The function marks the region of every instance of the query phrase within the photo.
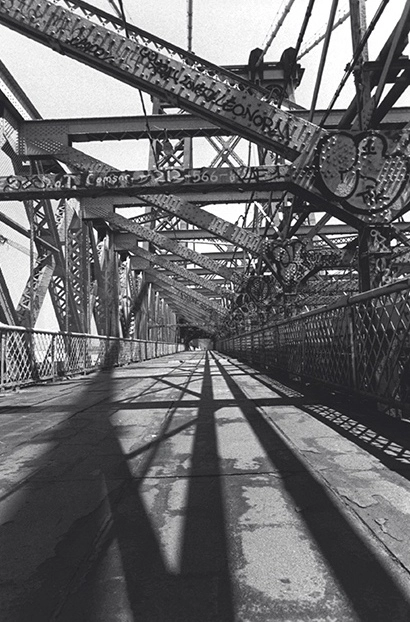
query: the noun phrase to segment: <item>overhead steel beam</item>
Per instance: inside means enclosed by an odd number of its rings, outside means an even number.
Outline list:
[[[206,240],[219,239],[218,235],[202,230],[196,229],[186,229],[182,230],[178,229],[166,230],[161,231],[161,234],[172,239],[179,240]],[[341,224],[324,225],[320,229],[320,233],[329,236],[335,235],[340,236],[349,236],[357,234],[357,230],[349,225]],[[297,237],[308,235],[312,230],[313,225],[301,225],[296,232]],[[268,239],[276,236],[277,230],[273,228],[269,228],[264,232],[264,236]],[[410,230],[410,223],[403,223],[405,222],[394,225],[400,230]],[[116,234],[116,244],[121,244],[121,237],[128,234]],[[248,231],[254,231],[249,228],[244,228]],[[316,231],[315,235],[319,234]]]
[[[212,312],[202,310],[191,298],[188,305],[181,297],[180,293],[165,286],[162,282],[157,281],[152,283],[152,285],[175,311],[177,312],[177,314],[202,327],[206,327],[214,329],[216,325],[216,321]]]
[[[173,193],[196,192],[200,194],[221,189],[228,191],[232,188],[238,190],[280,190],[289,189],[292,179],[292,168],[285,165],[270,166],[199,168],[170,168],[134,171],[117,171],[113,169],[106,173],[69,173],[23,174],[0,177],[0,200],[23,200],[35,198],[57,198],[111,195],[135,195],[145,202],[152,201],[160,208],[159,201],[165,210],[172,198],[163,199],[162,193]],[[160,198],[149,198],[150,194],[160,194]],[[173,210],[172,204],[169,209]]]
[[[338,201],[330,201],[329,198],[324,199],[322,191],[315,187],[316,179],[315,170],[313,163],[315,153],[306,149],[302,160],[297,166],[291,165],[287,168],[289,173],[285,186],[293,193],[310,202],[318,211],[322,210],[330,213],[334,216],[358,229],[362,228],[363,224],[361,215],[344,208]],[[67,147],[61,154],[52,154],[59,160],[69,165],[71,169],[87,173],[87,177],[92,174],[105,177],[112,175],[118,175],[122,173],[108,164],[71,147]],[[170,211],[171,203],[181,205],[181,200],[174,196],[162,195],[155,197],[155,206],[162,207],[157,203],[163,203],[163,210]],[[150,204],[150,195],[137,195],[146,204]],[[118,187],[111,190],[105,188],[106,193],[118,194]],[[194,206],[188,206],[188,212],[192,214]],[[282,167],[278,166],[276,170],[280,173]],[[279,189],[283,185],[277,180]],[[72,196],[72,190],[66,190]],[[246,191],[246,183],[242,187]],[[275,189],[273,183],[270,189]],[[50,146],[50,153],[54,151]],[[134,195],[133,201],[137,200]],[[245,167],[246,171],[250,167]]]
[[[182,299],[188,302],[195,301],[196,305],[207,312],[212,311],[221,316],[226,315],[227,311],[220,305],[209,300],[201,294],[197,293],[197,291],[184,285],[179,281],[163,274],[160,272],[152,268],[146,268],[145,273],[146,277],[149,282],[159,282],[165,287],[176,291],[180,294]]]
[[[122,21],[83,2],[67,1],[57,6],[48,0],[25,0],[24,5],[18,0],[9,0],[0,5],[0,22],[26,36],[135,87],[143,89],[152,95],[193,113],[199,114],[216,124],[293,160],[302,152],[313,147],[325,133],[321,128],[281,110],[267,99],[267,92],[223,69],[133,26],[128,26],[126,30]]]
[[[158,247],[178,255],[179,257],[203,267],[212,272],[221,276],[226,279],[237,283],[241,282],[241,276],[226,269],[222,266],[212,259],[194,251],[181,244],[178,243],[147,227],[134,223],[126,218],[102,208],[96,203],[93,207],[93,211],[88,210],[89,217],[95,219],[102,219],[109,223],[115,231],[124,231],[132,233],[140,238],[150,242]]]
[[[234,251],[223,251],[219,252],[206,252],[200,253],[202,257],[216,263],[219,269],[223,268],[223,271],[226,279],[236,283],[238,275],[237,273],[237,269],[227,267],[221,263],[217,263],[220,262],[232,261],[244,258],[242,254]],[[178,262],[186,261],[186,259],[179,255],[170,253],[166,253],[166,260]],[[124,244],[125,248],[117,247],[118,250],[132,250],[132,247]],[[212,272],[215,274],[219,274],[214,271],[208,269],[208,273]],[[197,263],[191,260],[190,260],[190,263]],[[196,272],[203,274],[203,271]]]
[[[368,217],[367,213],[355,213],[345,208],[338,202],[325,199],[317,187],[317,173],[313,165],[307,165],[299,169],[291,165],[205,169],[184,169],[180,168],[142,171],[123,171],[111,170],[104,164],[83,154],[85,169],[89,159],[91,167],[99,162],[99,168],[109,169],[101,172],[31,175],[15,175],[0,178],[0,200],[8,200],[38,198],[77,197],[128,195],[136,196],[147,204],[157,207],[199,227],[216,233],[222,238],[242,246],[253,253],[259,255],[263,248],[263,240],[258,236],[246,232],[240,227],[202,210],[175,194],[194,189],[200,194],[210,189],[236,187],[240,189],[256,189],[289,190],[294,194],[314,203],[318,210],[322,209],[351,224],[356,221],[360,227],[360,219]]]
[[[205,230],[215,233],[223,240],[240,247],[257,256],[261,255],[266,245],[264,238],[252,232],[246,231],[239,226],[222,218],[200,209],[179,197],[171,195],[160,194],[156,196],[146,196],[147,203],[158,207],[185,221],[195,225]],[[89,219],[94,217],[98,214],[100,218],[104,218],[104,214],[113,213],[113,203],[109,196],[101,199],[84,198],[82,205],[84,218]]]
[[[213,281],[204,279],[197,275],[173,262],[167,260],[166,256],[151,253],[140,247],[135,247],[132,252],[137,257],[130,257],[130,265],[131,269],[143,269],[138,262],[140,258],[147,263],[159,266],[170,271],[176,275],[202,288],[207,289],[215,295],[226,297],[232,297],[236,295],[232,290],[217,284]]]
[[[177,229],[173,228],[168,230],[164,229],[161,232],[162,235],[169,238],[177,240],[213,240],[215,239],[220,240],[221,244],[225,244],[220,239],[217,234],[195,228],[196,229]],[[268,239],[275,235],[276,229],[269,228],[266,232],[264,230],[264,237]],[[246,231],[253,233],[253,229],[249,228],[245,228],[245,232]],[[121,234],[118,234],[119,238],[121,237]],[[354,231],[352,227],[352,231]]]
[[[0,101],[6,108],[10,109],[13,115],[20,120],[27,120],[40,119],[41,116],[26,94],[3,63],[0,60]]]
[[[75,143],[145,139],[163,140],[166,136],[169,139],[222,136],[227,135],[227,131],[212,123],[198,116],[187,114],[163,114],[148,116],[148,124],[145,116],[33,120],[23,121],[19,126],[19,152],[21,156],[39,156],[49,154],[51,141],[56,153]],[[410,117],[410,107],[399,107],[388,111],[380,128],[381,130],[404,128]],[[327,118],[325,128],[329,130],[337,129],[345,111],[341,110],[331,110]],[[325,112],[324,110],[316,110],[313,115],[313,124],[319,124]],[[309,110],[289,111],[302,119],[307,119]],[[376,64],[366,63],[367,71],[372,67],[376,68]]]

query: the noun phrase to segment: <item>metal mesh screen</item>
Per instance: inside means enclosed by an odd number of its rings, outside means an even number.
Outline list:
[[[306,381],[313,380],[348,392],[359,393],[377,401],[379,409],[392,414],[410,417],[410,281],[403,280],[377,290],[343,298],[331,307],[320,309],[267,326],[255,331],[229,337],[216,343],[216,348],[222,352],[273,371],[278,369]]]
[[[17,386],[115,366],[127,364],[174,353],[183,349],[184,345],[175,343],[151,342],[143,340],[123,339],[109,337],[27,330],[22,328],[2,326],[0,330],[0,354],[1,358],[0,375],[0,388]]]

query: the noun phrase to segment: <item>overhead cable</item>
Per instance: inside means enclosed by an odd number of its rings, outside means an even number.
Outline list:
[[[318,33],[306,43],[305,47],[301,51],[297,58],[299,60],[313,49],[322,41],[325,39],[326,33],[327,28],[325,27],[324,31]],[[339,18],[334,23],[332,30],[334,30],[346,21],[350,15],[350,10],[346,10],[345,12],[341,14]]]
[[[156,167],[158,167],[158,160],[156,151],[155,147],[155,143],[152,137],[145,104],[142,93],[140,89],[138,89],[141,104],[145,120],[146,128],[150,144],[151,149],[155,163]],[[129,34],[128,25],[124,8],[123,0],[118,0],[119,8],[117,6],[115,0],[109,0],[109,2],[114,9],[118,16],[123,22],[124,30],[127,38],[129,38]]]
[[[326,34],[326,25],[322,32],[317,33],[307,42],[305,46],[301,51],[296,60],[299,60],[313,49],[325,38]],[[339,17],[336,20],[333,26],[333,31],[347,20],[350,15],[350,10],[348,9],[343,12],[342,9],[338,12]]]
[[[320,122],[320,126],[323,127],[330,113],[348,79],[353,71],[370,36],[376,26],[386,7],[390,0],[382,0],[369,26],[366,30],[361,40],[358,45],[355,53],[351,61],[346,68],[345,72],[341,81],[327,109]]]
[[[326,33],[323,47],[316,81],[314,89],[310,111],[308,119],[311,123],[315,110],[317,101],[323,75],[324,67],[326,62],[329,45],[335,17],[338,3],[338,0],[333,0],[330,11],[328,25]]]
[[[294,54],[294,57],[289,70],[287,79],[284,85],[282,92],[282,96],[280,101],[279,106],[281,105],[285,96],[287,89],[289,83],[292,78],[297,62],[297,60],[299,53],[306,31],[312,12],[315,0],[309,0],[309,4],[306,10],[303,23],[299,34]]]
[[[283,13],[279,17],[277,22],[273,29],[272,33],[269,35],[267,37],[266,43],[264,43],[262,54],[256,64],[257,67],[262,63],[264,55],[265,55],[284,22],[291,9],[293,4],[294,4],[295,0],[288,0],[287,4],[284,9]],[[278,15],[283,4],[283,2],[277,13],[274,22],[275,22]]]

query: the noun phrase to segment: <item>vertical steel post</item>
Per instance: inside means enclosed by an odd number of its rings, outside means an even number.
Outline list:
[[[192,43],[193,21],[193,0],[188,0],[187,5],[188,3],[187,12],[188,22],[188,26],[187,47],[188,51],[192,51]]]
[[[354,310],[353,306],[347,306],[348,330],[349,336],[350,358],[351,363],[350,368],[352,387],[356,389],[357,387],[357,358],[355,342],[354,326]]]
[[[322,50],[322,53],[313,94],[309,116],[309,120],[311,123],[315,111],[324,68],[327,56],[333,25],[338,3],[338,0],[333,0],[331,8],[325,39]]]
[[[367,123],[364,114],[367,110],[369,105],[371,92],[370,83],[370,73],[363,71],[363,63],[368,61],[368,47],[366,43],[360,53],[354,71],[358,116],[358,126],[360,130],[366,129]],[[350,6],[350,14],[353,54],[356,55],[362,40],[366,32],[366,15],[365,0],[349,0]]]
[[[7,373],[6,366],[6,361],[7,359],[6,354],[6,350],[8,342],[8,338],[7,334],[2,333],[1,338],[1,359],[0,382],[0,389],[3,390],[4,388],[6,378],[5,377]]]

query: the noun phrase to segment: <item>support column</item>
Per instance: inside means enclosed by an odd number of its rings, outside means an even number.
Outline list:
[[[360,291],[367,291],[389,283],[393,277],[391,267],[392,251],[391,247],[392,229],[391,225],[371,225],[365,227],[359,234],[359,287]]]
[[[354,74],[356,90],[358,117],[355,125],[356,129],[365,130],[368,126],[372,112],[370,100],[371,91],[370,84],[370,76],[369,72],[363,71],[363,64],[369,60],[368,55],[368,47],[366,43],[361,52],[356,66],[354,69]],[[366,13],[365,0],[349,0],[350,8],[350,17],[352,38],[353,52],[355,54],[366,31]]]

